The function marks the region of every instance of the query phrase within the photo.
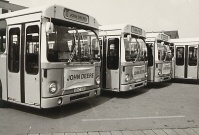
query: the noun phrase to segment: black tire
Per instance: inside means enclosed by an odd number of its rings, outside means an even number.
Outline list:
[[[2,99],[2,88],[1,79],[0,81],[0,108],[4,108],[5,107],[5,103]]]

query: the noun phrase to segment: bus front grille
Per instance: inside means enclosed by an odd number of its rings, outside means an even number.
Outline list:
[[[84,98],[89,96],[89,93],[85,93],[85,94],[78,95],[70,97],[70,101],[76,100],[79,99]]]
[[[143,85],[143,83],[138,83],[140,84],[135,84],[135,87],[138,87]]]

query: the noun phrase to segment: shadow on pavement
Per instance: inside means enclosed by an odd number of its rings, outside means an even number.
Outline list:
[[[111,99],[111,98],[106,97],[102,97],[98,96],[98,97],[91,98],[69,104],[62,106],[53,108],[45,109],[39,109],[25,106],[11,103],[9,103],[8,107],[12,108],[16,110],[28,113],[45,117],[53,119],[59,119],[61,118],[70,116],[80,112],[82,112],[95,107],[104,103]]]
[[[149,88],[158,89],[167,87],[173,84],[172,83],[171,81],[166,81],[168,82],[160,82],[152,83],[148,83],[147,87]]]
[[[109,97],[109,98],[113,97],[120,98],[130,98],[134,97],[139,96],[149,91],[151,89],[147,87],[141,87],[143,88],[138,88],[134,90],[124,92],[120,92],[108,91],[103,91],[101,95],[101,96],[105,97]]]
[[[199,84],[199,80],[197,79],[172,79],[171,81],[174,83],[180,83],[189,84],[193,84],[198,85]]]

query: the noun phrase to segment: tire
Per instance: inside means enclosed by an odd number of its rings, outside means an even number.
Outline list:
[[[1,79],[0,81],[0,108],[4,108],[5,107],[5,103],[2,99],[2,88]]]

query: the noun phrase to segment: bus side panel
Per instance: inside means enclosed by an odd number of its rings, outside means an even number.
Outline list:
[[[4,53],[0,55],[0,64],[1,62],[0,71],[0,82],[2,86],[2,89],[0,91],[1,92],[3,93],[0,93],[1,95],[0,99],[1,97],[3,100],[7,100],[7,72],[6,68],[7,70],[7,65],[6,60],[7,62],[6,58],[7,60],[7,54]]]
[[[40,80],[39,75],[26,75],[25,78],[25,103],[31,103],[31,104],[33,103],[40,104]]]
[[[197,66],[189,66],[187,72],[188,72],[187,75],[188,75],[187,78],[193,79],[197,79]]]
[[[148,67],[148,75],[147,79],[149,82],[153,82],[155,80],[153,78],[155,77],[153,76],[154,74],[153,66],[150,67]]]
[[[184,66],[175,66],[175,78],[184,78]]]
[[[106,78],[107,82],[106,81],[107,86],[106,84],[107,89],[112,89],[114,91],[119,91],[119,84],[120,86],[119,81],[120,77],[119,72],[119,70],[107,70]]]

